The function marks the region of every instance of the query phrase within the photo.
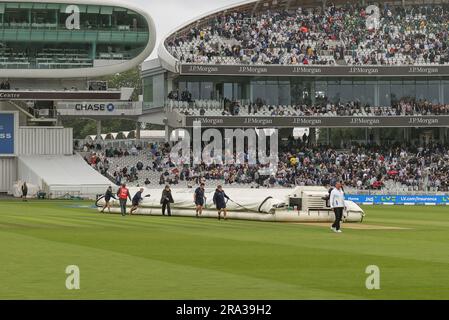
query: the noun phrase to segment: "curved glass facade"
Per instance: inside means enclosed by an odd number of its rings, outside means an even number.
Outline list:
[[[149,27],[145,17],[127,8],[98,5],[70,4],[19,2],[0,2],[0,68],[7,69],[60,69],[83,68],[110,65],[133,59],[145,50],[149,40]]]

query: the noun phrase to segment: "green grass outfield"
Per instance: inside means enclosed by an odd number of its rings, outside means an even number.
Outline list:
[[[326,227],[292,224],[243,221],[219,221],[212,219],[164,217],[122,217],[118,215],[101,215],[88,208],[80,208],[75,205],[90,206],[88,202],[40,202],[0,201],[0,299],[419,299],[449,299],[449,207],[365,207],[367,214],[364,224],[408,228],[397,230],[361,230],[347,229],[341,234],[334,234]],[[365,288],[365,270],[368,265],[378,265],[381,271],[381,289],[370,291]],[[80,267],[81,289],[69,291],[65,287],[67,265],[76,265]]]

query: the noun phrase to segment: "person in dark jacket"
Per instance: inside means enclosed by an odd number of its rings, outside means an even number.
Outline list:
[[[193,197],[195,205],[196,211],[196,216],[197,218],[201,216],[202,215],[202,211],[205,204],[205,200],[207,200],[207,198],[205,195],[205,184],[201,182],[200,187],[198,187],[195,191]]]
[[[132,215],[138,208],[140,203],[143,199],[142,196],[142,192],[143,194],[144,190],[143,188],[139,188],[141,189],[136,193],[132,199],[132,207],[130,211],[130,215]]]
[[[230,199],[226,194],[223,189],[221,185],[219,185],[216,190],[214,194],[213,201],[216,206],[218,213],[218,220],[222,219],[221,218],[221,212],[223,212],[224,218],[226,221],[227,217],[226,201],[225,199],[229,200]]]
[[[22,200],[25,201],[26,201],[28,190],[28,188],[26,182],[24,182],[21,188],[22,194]]]
[[[169,185],[166,185],[162,193],[161,201],[160,202],[162,206],[162,213],[165,217],[165,212],[167,209],[168,216],[171,216],[171,209],[170,204],[175,202],[174,201],[172,195],[171,190]]]
[[[104,195],[105,204],[102,209],[101,212],[102,213],[104,213],[104,210],[107,208],[110,214],[111,203],[110,202],[111,198],[117,199],[114,195],[112,191],[112,187],[110,186],[109,186]]]

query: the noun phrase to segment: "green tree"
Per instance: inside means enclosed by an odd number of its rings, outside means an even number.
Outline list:
[[[110,88],[115,88],[119,89],[123,87],[132,88],[136,88],[132,96],[132,101],[138,101],[138,97],[142,94],[142,81],[140,75],[140,68],[136,67],[127,71],[113,75],[104,77],[99,79],[101,81],[107,81]]]

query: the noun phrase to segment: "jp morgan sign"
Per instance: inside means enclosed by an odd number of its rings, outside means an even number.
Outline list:
[[[216,67],[209,66],[205,65],[191,65],[193,66],[189,66],[189,68],[188,72],[193,73],[200,73],[211,74],[219,72],[219,69]]]
[[[353,128],[376,127],[396,127],[400,128],[411,127],[449,127],[449,116],[400,116],[378,117],[283,117],[268,117],[234,116],[212,117],[190,116],[186,116],[182,123],[187,127],[193,127],[195,122],[198,121],[205,127],[238,128],[282,128],[305,127],[330,128]],[[181,125],[179,124],[173,124],[174,128]]]
[[[256,75],[261,76],[321,76],[334,76],[338,77],[351,76],[414,76],[442,76],[449,75],[449,65],[427,66],[319,66],[315,65],[305,66],[279,65],[230,65],[182,64],[180,67],[180,73],[184,75],[217,75],[240,76],[252,76]]]

